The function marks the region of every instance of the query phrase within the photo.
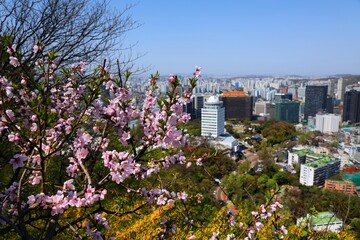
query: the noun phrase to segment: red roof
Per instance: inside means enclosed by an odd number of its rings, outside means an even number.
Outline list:
[[[225,91],[227,92],[223,92],[222,95],[224,97],[243,97],[248,96],[248,94],[242,91]]]

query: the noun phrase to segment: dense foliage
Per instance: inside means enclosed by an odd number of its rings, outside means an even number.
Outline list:
[[[296,137],[296,130],[295,128],[292,124],[285,122],[266,121],[261,127],[261,134],[267,139],[268,143],[272,145],[284,142],[284,141],[289,140],[295,137]]]

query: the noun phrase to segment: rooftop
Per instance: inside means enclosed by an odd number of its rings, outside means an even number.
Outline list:
[[[327,179],[324,181],[329,182],[336,182],[342,184],[354,184],[354,183],[347,179],[343,180],[337,180]]]
[[[312,224],[318,224],[327,225],[333,222],[341,222],[341,220],[340,219],[336,217],[335,213],[334,213],[327,211],[325,212],[319,212],[317,216],[312,216],[311,223]]]
[[[242,91],[224,91],[222,94],[223,97],[243,97],[248,96],[248,94]]]
[[[343,175],[344,178],[349,180],[355,184],[356,186],[360,186],[360,172],[356,172],[351,174],[347,173],[344,172]]]
[[[290,151],[294,154],[298,154],[296,155],[302,156],[306,155],[307,160],[309,159],[313,159],[315,160],[304,164],[306,166],[315,168],[323,166],[333,162],[337,161],[332,155],[318,154],[309,149],[298,149],[300,150],[296,150]]]
[[[216,96],[210,96],[207,101],[207,103],[220,103],[219,98]]]
[[[293,150],[290,152],[301,156],[306,155],[314,152],[309,149],[307,149],[303,148],[305,149]]]
[[[334,159],[332,156],[326,155],[322,155],[318,154],[321,156],[323,156],[317,160],[316,160],[312,162],[306,163],[303,165],[310,167],[316,168],[324,166],[335,162],[339,160]]]

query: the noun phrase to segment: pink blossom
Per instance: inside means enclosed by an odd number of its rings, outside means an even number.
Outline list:
[[[255,225],[256,229],[258,230],[262,228],[263,227],[265,226],[260,222],[256,222]]]
[[[106,194],[107,194],[107,190],[105,189],[103,189],[100,193],[100,200],[103,200],[104,199]]]
[[[282,225],[280,229],[281,232],[286,235],[287,233],[288,235],[288,231],[284,225]]]
[[[10,59],[9,63],[13,66],[15,67],[19,67],[20,66],[20,62],[19,61],[16,57],[10,56],[9,59]]]
[[[188,239],[195,239],[197,237],[194,235],[190,236],[189,235]]]
[[[39,47],[38,45],[34,45],[33,47],[33,51],[36,55],[37,51],[38,53]]]
[[[32,123],[31,127],[30,128],[31,133],[32,132],[36,132],[38,128],[36,123]]]
[[[10,163],[14,169],[16,169],[24,166],[24,161],[28,160],[27,159],[27,157],[19,154],[15,154],[11,160],[10,159]]]
[[[173,84],[175,81],[175,75],[174,74],[170,74],[169,77],[169,83]]]
[[[194,76],[197,78],[201,76],[201,67],[196,66],[195,69]]]
[[[281,208],[283,208],[283,205],[278,202],[275,202],[276,207]]]
[[[16,53],[16,49],[17,45],[16,44],[12,44],[12,46],[11,47],[7,47],[7,48],[6,52],[10,55],[14,55],[12,54]]]
[[[85,198],[89,198],[92,197],[93,193],[95,192],[95,188],[91,187],[91,185],[88,185],[85,195]]]
[[[17,144],[18,144],[21,139],[19,133],[14,133],[16,134],[10,133],[8,136],[8,140],[11,142],[13,142]]]
[[[40,183],[42,178],[41,177],[40,175],[39,177],[40,171],[33,170],[32,173],[33,174],[29,177],[29,181],[31,185],[36,185]]]
[[[85,148],[81,148],[77,150],[75,154],[76,158],[79,160],[81,160],[86,158],[88,154],[88,150]]]
[[[72,184],[74,180],[72,179],[68,179],[70,180],[65,181],[63,185],[63,191],[66,191],[71,190],[71,191],[75,190],[75,186]]]
[[[165,205],[166,203],[167,198],[162,195],[160,195],[157,200],[157,205]]]
[[[211,236],[210,240],[215,240],[219,239],[219,232],[213,232],[212,237]]]
[[[8,118],[12,121],[16,120],[15,119],[15,116],[13,111],[8,109],[8,110],[5,111],[6,114]]]
[[[99,129],[98,125],[95,125],[93,128],[94,131],[97,132],[99,131]]]
[[[203,197],[204,196],[199,193],[196,194],[197,200],[197,202],[200,203],[202,202]]]
[[[82,74],[85,70],[86,64],[86,62],[81,61],[78,66],[79,66],[80,70],[81,73],[82,71]]]
[[[168,206],[170,207],[174,207],[175,203],[175,202],[173,199],[169,199],[167,202]]]
[[[36,202],[36,199],[34,195],[30,195],[29,197],[28,195],[28,199],[27,203],[30,207],[31,206]]]
[[[178,198],[182,200],[186,201],[188,194],[187,194],[184,192],[178,192],[177,195]]]

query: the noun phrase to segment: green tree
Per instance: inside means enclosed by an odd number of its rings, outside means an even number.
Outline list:
[[[280,171],[276,173],[273,177],[273,178],[277,183],[279,185],[284,185],[289,183],[288,175],[289,174],[283,171]]]

